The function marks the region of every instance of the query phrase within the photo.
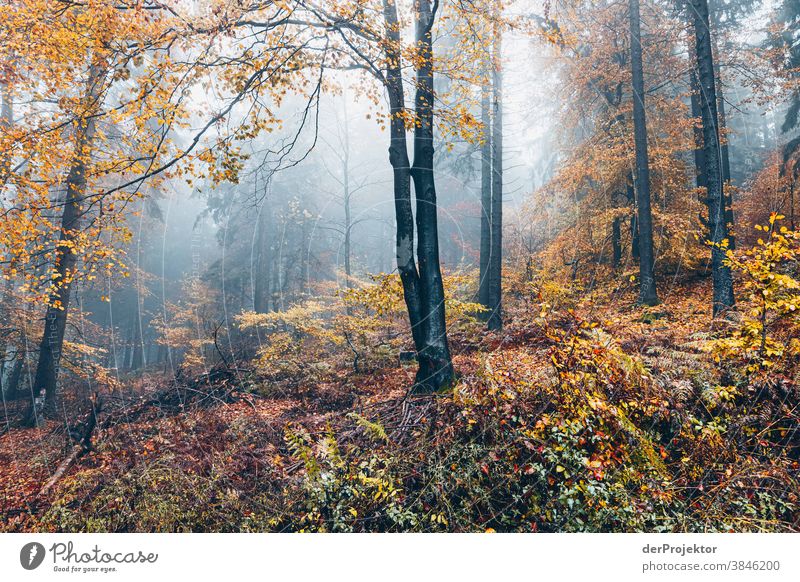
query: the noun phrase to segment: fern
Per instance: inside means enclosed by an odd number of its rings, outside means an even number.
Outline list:
[[[310,436],[304,428],[299,427],[295,430],[287,429],[285,436],[285,440],[291,455],[297,458],[302,462],[307,473],[310,477],[315,478],[319,476],[321,469],[318,461],[314,454]]]
[[[389,443],[389,438],[384,428],[380,422],[373,422],[354,412],[350,412],[347,416],[352,419],[365,430],[366,434],[375,440]]]

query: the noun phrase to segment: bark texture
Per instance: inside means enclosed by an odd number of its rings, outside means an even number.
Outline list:
[[[640,23],[639,0],[629,0],[630,16],[632,84],[633,88],[633,107],[635,154],[635,164],[634,183],[636,195],[638,215],[640,280],[639,302],[646,305],[656,305],[658,301],[654,271],[654,261],[649,167],[646,118],[644,103],[644,85]]]
[[[414,134],[414,162],[412,172],[416,198],[416,220],[418,244],[419,287],[423,326],[424,345],[418,352],[419,368],[415,384],[420,391],[435,390],[451,382],[454,375],[446,330],[444,289],[439,256],[437,203],[434,177],[433,116],[434,93],[433,72],[432,28],[435,16],[432,2],[425,0],[420,0],[417,4],[416,40],[419,53],[416,79],[417,83],[415,104],[417,123]]]
[[[728,233],[724,199],[724,185],[717,108],[716,81],[710,33],[708,5],[707,0],[691,0],[691,11],[694,16],[695,50],[698,69],[699,95],[701,112],[704,150],[706,164],[708,221],[709,239],[712,244],[713,312],[715,317],[734,306],[734,295],[732,275],[729,267],[724,264],[726,253],[721,246],[728,238]]]
[[[493,61],[493,98],[492,155],[491,236],[491,250],[488,268],[488,304],[490,311],[487,325],[489,329],[497,330],[502,328],[502,238],[503,174],[503,100],[501,52],[502,48],[502,33],[496,23],[494,32]]]

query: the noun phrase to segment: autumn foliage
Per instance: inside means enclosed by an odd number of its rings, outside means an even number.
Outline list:
[[[720,181],[726,237],[712,243],[707,192],[696,158],[703,117],[693,114],[694,29],[681,11],[642,1],[648,34],[642,37],[655,263],[660,305],[639,304],[640,187],[636,180],[628,3],[580,1],[550,4],[529,19],[502,2],[281,1],[258,4],[209,0],[188,11],[180,2],[4,2],[0,38],[0,204],[0,382],[4,410],[0,430],[0,531],[553,532],[786,532],[800,529],[800,236],[794,204],[798,158],[788,138],[770,142],[765,124],[748,171]],[[505,75],[507,95],[514,79],[498,48],[501,34],[543,54],[559,96],[552,110],[553,167],[512,190],[520,205],[505,203],[501,267],[502,321],[488,331],[479,278],[480,243],[472,189],[488,137],[486,97]],[[780,107],[796,98],[796,75],[783,66],[778,45],[747,50],[715,27],[715,53],[725,64],[718,86],[748,91],[740,106]],[[382,167],[369,157],[360,176],[353,160],[374,146],[334,120],[338,141],[323,123],[333,100],[351,102],[379,134]],[[712,305],[714,268],[732,272],[737,302],[721,313]],[[733,113],[719,134],[725,147],[738,145]],[[771,77],[780,92],[748,77],[743,62]],[[42,362],[51,363],[47,387],[37,378]],[[381,201],[357,207],[361,191]]]

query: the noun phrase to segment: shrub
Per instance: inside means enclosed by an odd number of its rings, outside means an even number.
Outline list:
[[[744,298],[745,306],[740,324],[728,336],[717,343],[716,360],[731,359],[743,362],[746,375],[766,372],[773,368],[784,358],[800,354],[800,343],[796,333],[800,319],[800,281],[798,277],[797,262],[800,251],[800,232],[793,232],[778,223],[784,217],[773,212],[767,225],[756,225],[756,229],[766,234],[766,240],[759,238],[755,246],[740,255],[732,251],[727,251],[727,264],[742,275],[740,296]]]

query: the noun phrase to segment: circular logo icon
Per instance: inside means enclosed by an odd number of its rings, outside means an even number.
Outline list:
[[[20,552],[20,562],[23,568],[27,570],[33,570],[41,565],[45,557],[45,549],[43,545],[37,542],[30,542],[23,546]]]

